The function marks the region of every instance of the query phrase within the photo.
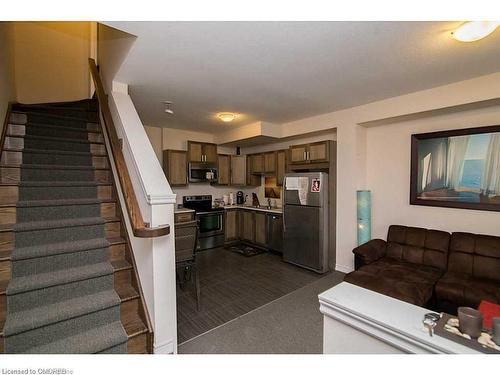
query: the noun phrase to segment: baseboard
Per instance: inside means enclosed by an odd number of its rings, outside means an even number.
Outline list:
[[[355,270],[354,269],[352,266],[347,266],[339,264],[336,264],[335,269],[337,271],[345,273],[349,273]]]
[[[168,340],[158,344],[153,344],[153,350],[154,354],[174,354],[174,343],[172,340]]]

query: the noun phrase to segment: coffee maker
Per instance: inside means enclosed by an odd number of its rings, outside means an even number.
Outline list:
[[[238,191],[236,194],[236,202],[238,205],[243,204],[244,204],[245,199],[244,192],[242,191]]]

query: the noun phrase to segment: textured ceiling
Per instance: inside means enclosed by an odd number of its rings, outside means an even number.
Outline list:
[[[108,25],[138,36],[130,52],[115,79],[129,84],[131,95],[145,125],[170,127],[210,132],[217,132],[258,120],[281,123],[363,104],[391,97],[500,71],[500,30],[477,43],[460,43],[452,39],[449,34],[461,22],[104,22]],[[230,124],[224,124],[214,117],[218,111],[232,111],[240,114],[237,120]],[[161,100],[172,100],[175,113],[171,116],[164,113]]]

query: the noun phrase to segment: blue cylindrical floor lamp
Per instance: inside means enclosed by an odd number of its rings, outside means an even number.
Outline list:
[[[358,246],[363,244],[367,242],[371,239],[371,191],[367,190],[361,190],[357,192],[357,236]]]

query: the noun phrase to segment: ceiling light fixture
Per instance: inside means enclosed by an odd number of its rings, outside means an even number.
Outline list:
[[[473,42],[481,39],[487,36],[495,31],[500,24],[500,22],[494,21],[470,21],[464,23],[457,29],[452,33],[452,37],[457,40],[463,42]]]
[[[227,112],[221,112],[223,113],[218,113],[217,116],[221,121],[226,122],[232,122],[236,117],[237,116],[233,113]]]
[[[173,115],[174,113],[172,108],[172,104],[174,104],[170,101],[165,101],[161,102],[164,103],[165,107],[164,112]]]

